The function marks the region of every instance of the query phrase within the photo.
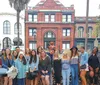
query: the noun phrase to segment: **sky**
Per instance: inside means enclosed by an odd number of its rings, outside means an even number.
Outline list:
[[[64,6],[69,7],[70,5],[74,5],[75,11],[75,16],[86,16],[86,1],[88,0],[59,0]],[[100,0],[90,0],[89,12],[89,16],[99,16],[100,14]],[[9,4],[9,0],[1,0],[0,5],[0,13],[5,12],[12,13],[16,13],[16,11],[12,8],[11,8]],[[27,5],[30,6],[34,7],[34,6],[41,0],[30,0],[29,4]],[[22,10],[21,15],[24,15],[24,11],[23,12]]]

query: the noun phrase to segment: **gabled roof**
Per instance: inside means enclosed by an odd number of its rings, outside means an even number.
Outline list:
[[[34,8],[33,6],[33,10],[38,10],[36,11],[41,10],[74,10],[74,6],[73,5],[70,7],[66,7],[58,0],[41,0]]]

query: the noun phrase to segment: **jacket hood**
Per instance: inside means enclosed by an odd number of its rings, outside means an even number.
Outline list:
[[[18,59],[21,54],[24,56],[24,52],[22,51],[20,51],[18,55]]]

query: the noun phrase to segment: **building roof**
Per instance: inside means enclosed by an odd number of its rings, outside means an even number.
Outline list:
[[[78,23],[82,23],[86,22],[86,17],[75,17],[75,22]],[[88,22],[98,22],[96,21],[100,20],[100,18],[95,16],[94,17],[90,17],[88,18]]]
[[[31,8],[31,10],[38,10],[36,11],[43,10],[64,10],[62,11],[66,10],[69,10],[74,11],[74,5],[69,6],[71,7],[66,7],[58,0],[41,0],[36,6]],[[30,9],[29,7],[28,11]]]
[[[1,14],[0,12],[0,16],[5,16],[3,15],[8,16],[8,15],[11,16],[18,16],[14,13],[11,13],[3,12]],[[21,19],[24,19],[24,17],[20,16]]]

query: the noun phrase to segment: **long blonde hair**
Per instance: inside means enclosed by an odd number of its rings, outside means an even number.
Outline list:
[[[64,56],[66,56],[70,58],[71,56],[71,51],[69,50],[64,50],[62,57],[63,60]]]

